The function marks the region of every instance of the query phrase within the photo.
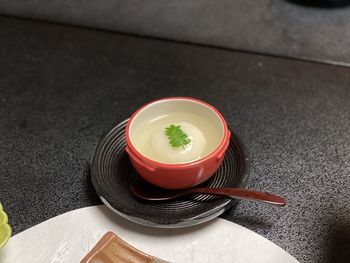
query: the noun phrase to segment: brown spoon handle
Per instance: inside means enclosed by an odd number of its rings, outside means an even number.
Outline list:
[[[282,197],[265,192],[260,192],[252,190],[247,189],[235,188],[193,188],[188,190],[188,194],[189,193],[208,194],[226,196],[237,199],[248,200],[263,202],[271,204],[280,206],[284,206],[286,204],[286,200]]]

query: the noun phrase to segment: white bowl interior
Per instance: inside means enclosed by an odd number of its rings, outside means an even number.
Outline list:
[[[148,120],[157,118],[158,116],[162,116],[168,113],[174,112],[178,111],[191,113],[200,116],[204,118],[216,129],[218,129],[220,136],[217,146],[214,148],[216,149],[222,141],[224,136],[224,125],[221,120],[219,116],[213,109],[206,105],[196,101],[188,99],[182,99],[169,99],[157,101],[148,105],[138,112],[135,116],[130,124],[129,133],[129,137],[134,147],[139,151],[133,142],[135,135],[138,131],[138,127],[143,123]]]

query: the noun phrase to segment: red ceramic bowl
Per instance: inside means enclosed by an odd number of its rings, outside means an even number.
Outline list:
[[[160,187],[171,189],[180,189],[192,187],[201,183],[209,179],[215,173],[222,163],[224,156],[229,144],[230,136],[230,132],[222,115],[212,106],[205,102],[196,99],[185,97],[174,97],[170,98],[166,98],[154,101],[142,107],[131,116],[126,127],[126,150],[135,169],[145,180]],[[220,135],[216,147],[206,156],[195,161],[182,163],[164,163],[150,159],[143,154],[141,150],[136,148],[134,136],[138,126],[144,119],[155,118],[166,113],[179,110],[199,115],[209,121],[210,125],[214,125]]]

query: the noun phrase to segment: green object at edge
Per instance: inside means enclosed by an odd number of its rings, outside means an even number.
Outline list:
[[[4,247],[10,237],[12,232],[11,228],[8,224],[8,219],[7,214],[3,211],[3,207],[1,203],[0,204],[0,248]]]

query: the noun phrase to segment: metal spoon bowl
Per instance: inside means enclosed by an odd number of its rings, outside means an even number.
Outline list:
[[[286,200],[282,197],[265,192],[260,192],[252,190],[239,188],[193,188],[182,190],[175,190],[163,191],[159,192],[151,191],[147,188],[142,186],[138,184],[131,185],[131,189],[134,195],[141,199],[145,200],[154,201],[162,201],[175,199],[184,196],[194,194],[205,194],[223,196],[232,198],[237,199],[254,201],[261,202],[278,206],[283,206],[286,204]]]

